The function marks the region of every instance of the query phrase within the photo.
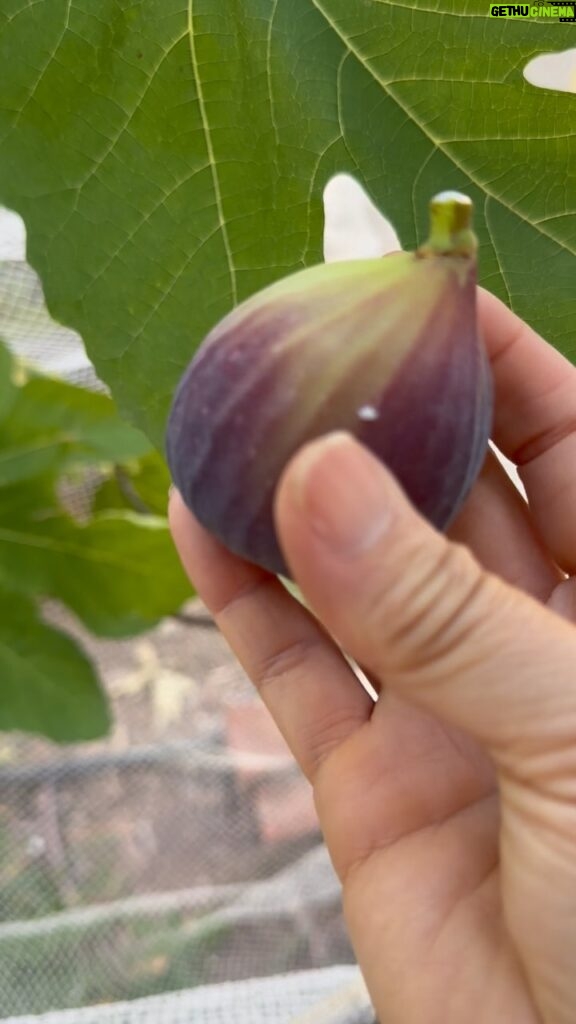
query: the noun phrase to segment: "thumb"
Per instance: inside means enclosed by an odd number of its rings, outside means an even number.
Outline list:
[[[483,569],[465,547],[451,542],[431,527],[410,505],[399,485],[374,456],[345,433],[336,433],[303,448],[287,467],[278,490],[276,513],[279,533],[285,556],[309,604],[346,652],[404,698],[422,706],[472,734],[505,763],[537,753],[553,738],[573,743],[576,702],[573,673],[576,644],[575,628],[528,596]]]

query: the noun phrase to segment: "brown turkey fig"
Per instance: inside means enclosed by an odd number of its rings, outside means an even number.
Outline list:
[[[167,452],[173,479],[184,500],[202,524],[235,553],[275,573],[288,574],[273,522],[273,496],[280,475],[288,459],[306,442],[335,429],[348,430],[390,468],[415,506],[438,528],[445,529],[460,508],[484,461],[491,423],[492,397],[491,378],[476,319],[476,239],[471,229],[472,203],[465,195],[447,191],[432,198],[430,238],[416,253],[397,252],[382,258],[321,265],[282,279],[241,304],[212,329],[187,369],[177,390],[168,425]]]

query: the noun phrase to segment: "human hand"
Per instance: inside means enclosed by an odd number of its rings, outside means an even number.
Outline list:
[[[169,508],[174,536],[186,569],[246,671],[250,675],[314,789],[320,824],[343,887],[344,911],[358,961],[383,1024],[574,1024],[576,1007],[576,587],[565,575],[576,572],[576,370],[488,293],[479,292],[480,317],[492,363],[496,390],[494,441],[518,465],[530,501],[527,507],[496,461],[491,457],[448,539],[437,533],[414,511],[389,473],[347,435],[337,434],[305,447],[287,467],[277,494],[277,521],[285,556],[314,616],[292,598],[277,579],[229,554],[194,521],[176,493]],[[375,704],[358,682],[339,647],[361,664],[382,690]]]

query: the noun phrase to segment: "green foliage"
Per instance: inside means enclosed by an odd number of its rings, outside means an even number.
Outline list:
[[[0,488],[18,482],[33,478],[57,468],[61,471],[77,464],[85,465],[134,459],[147,453],[150,447],[144,436],[120,420],[109,398],[55,379],[34,376],[16,390],[6,414],[2,418],[0,404]]]
[[[62,0],[26,5],[23,0],[4,0],[0,14],[0,140],[0,199],[23,214],[29,231],[29,258],[42,277],[51,313],[81,333],[98,371],[130,418],[161,444],[168,405],[178,377],[203,335],[232,305],[274,279],[321,259],[321,190],[332,173],[343,169],[356,174],[394,224],[407,248],[423,238],[429,196],[443,187],[469,192],[476,204],[482,281],[569,355],[574,356],[576,217],[573,198],[576,175],[575,96],[531,87],[522,76],[525,64],[540,52],[565,50],[570,39],[565,25],[489,18],[486,0],[447,0],[438,7],[426,0],[242,0],[198,0],[188,5],[172,0]]]
[[[169,472],[165,461],[157,451],[152,450],[136,462],[126,466],[118,467],[113,477],[108,477],[99,487],[94,497],[93,508],[96,511],[115,508],[136,510],[163,515],[166,508],[166,498],[171,481]]]
[[[69,507],[75,486],[85,488],[90,478],[101,481],[101,491],[118,471],[138,478],[140,464],[154,467],[159,458],[141,433],[121,421],[110,398],[48,378],[25,377],[20,367],[16,373],[6,349],[0,345],[0,365],[10,386],[0,391],[0,679],[0,729],[38,732],[58,741],[92,739],[105,733],[109,724],[108,711],[93,666],[73,639],[41,620],[42,601],[49,597],[64,603],[93,633],[113,637],[132,635],[152,626],[163,616],[177,609],[191,592],[172,545],[165,517],[160,513],[166,506],[167,488],[163,492],[163,505],[152,481],[161,479],[157,469],[150,474],[147,496],[155,515],[142,514],[117,503],[106,504],[99,493],[98,507],[75,516]]]
[[[28,491],[30,502],[24,510],[19,503],[17,515],[9,494],[0,508],[0,583],[13,591],[40,594],[59,599],[69,606],[89,628],[100,635],[114,637],[132,635],[148,628],[183,602],[190,591],[174,552],[165,519],[120,511],[98,513],[87,523],[78,523],[69,516],[54,509],[43,508],[40,514],[32,502],[36,491],[31,487]]]
[[[11,406],[9,419],[3,420],[4,448],[43,445],[59,449],[58,459],[61,469],[79,462],[84,465],[105,460],[122,462],[143,456],[149,452],[150,446],[144,436],[121,421],[110,399],[106,396],[52,378],[35,376],[17,391],[17,399]],[[5,482],[0,476],[0,486]]]
[[[5,347],[0,344],[0,421],[6,418],[12,407],[17,395],[17,390],[12,378],[12,361],[9,353]],[[0,465],[0,473],[2,473],[1,464]]]
[[[45,734],[53,739],[92,739],[101,735],[107,730],[109,722],[105,703],[99,689],[94,669],[71,638],[41,622],[33,604],[19,595],[0,589],[0,676],[2,683],[0,702],[0,728],[4,730],[18,729]]]

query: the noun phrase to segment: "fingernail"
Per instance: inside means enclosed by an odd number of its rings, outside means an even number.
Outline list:
[[[379,466],[372,455],[345,432],[337,432],[311,444],[300,455],[290,476],[291,499],[318,539],[334,553],[343,558],[355,557],[372,548],[388,527],[391,517],[389,503],[386,499]]]

